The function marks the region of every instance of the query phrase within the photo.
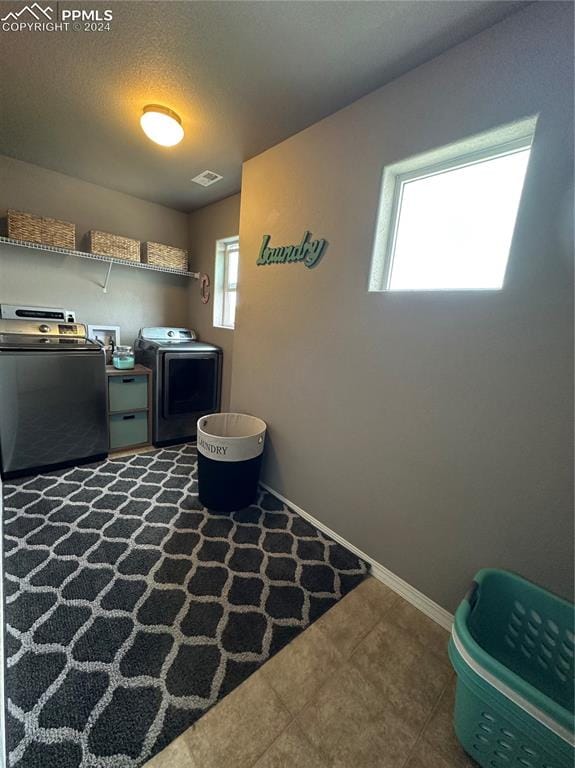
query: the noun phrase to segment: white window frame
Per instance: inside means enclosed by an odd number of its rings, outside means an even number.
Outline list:
[[[231,330],[235,329],[235,316],[232,324],[225,324],[224,319],[225,299],[227,294],[231,293],[235,293],[237,302],[237,282],[233,285],[229,283],[228,276],[228,272],[229,256],[230,252],[239,251],[239,236],[230,236],[232,237],[223,238],[216,241],[214,289],[213,316],[213,326]]]
[[[373,292],[424,292],[491,291],[499,289],[448,288],[412,289],[394,289],[390,287],[393,265],[394,254],[400,218],[403,187],[408,182],[453,170],[527,149],[532,146],[537,120],[535,116],[417,156],[384,168],[368,291]]]

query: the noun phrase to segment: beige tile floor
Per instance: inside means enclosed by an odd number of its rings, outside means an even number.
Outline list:
[[[451,726],[454,678],[447,656],[448,633],[372,577],[367,579],[147,764],[147,768],[471,768],[476,764],[459,748]]]
[[[116,459],[157,450],[154,446],[150,444],[136,448],[129,448],[124,450],[120,449],[121,450],[110,451],[108,455],[110,459]]]

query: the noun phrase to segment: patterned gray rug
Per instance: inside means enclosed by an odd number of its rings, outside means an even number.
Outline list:
[[[5,575],[7,738],[10,766],[21,768],[136,768],[153,756],[363,579],[366,565],[265,492],[255,506],[225,516],[202,509],[197,497],[195,446],[185,445],[9,482],[5,485],[4,560]]]

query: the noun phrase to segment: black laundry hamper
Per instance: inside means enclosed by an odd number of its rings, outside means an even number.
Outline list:
[[[244,414],[232,413],[220,413],[201,417],[197,423],[198,469],[199,500],[207,508],[215,511],[228,512],[249,506],[256,500],[266,429],[266,423],[257,417]]]

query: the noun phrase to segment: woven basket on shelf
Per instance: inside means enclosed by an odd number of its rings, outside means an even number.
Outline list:
[[[127,260],[136,262],[140,262],[140,241],[113,234],[92,230],[87,233],[87,248],[90,253],[114,258]]]
[[[188,270],[188,256],[187,251],[174,247],[152,242],[143,242],[141,258],[142,263],[186,271]]]
[[[63,248],[70,249],[75,249],[75,224],[53,218],[37,216],[29,213],[12,210],[8,210],[7,219],[7,233],[10,238]]]

